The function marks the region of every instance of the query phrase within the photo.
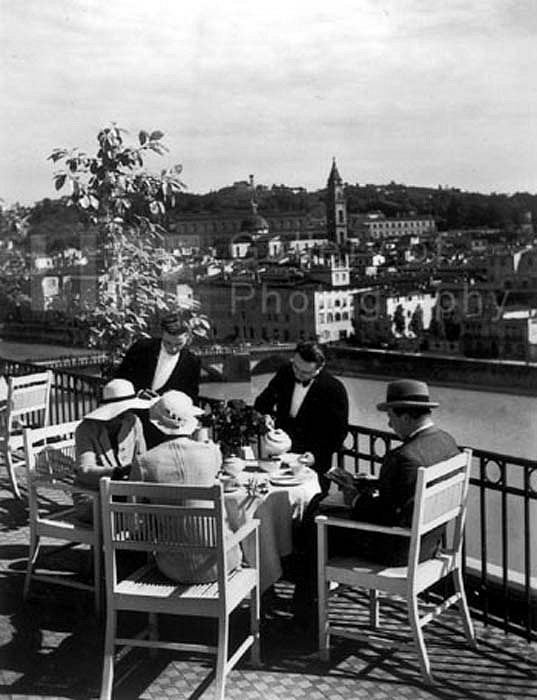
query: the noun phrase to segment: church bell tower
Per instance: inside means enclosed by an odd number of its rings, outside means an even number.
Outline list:
[[[335,157],[334,157],[327,184],[326,208],[327,222],[327,234],[328,240],[339,245],[344,245],[347,240],[347,220],[346,201],[344,191],[343,182],[337,168]]]

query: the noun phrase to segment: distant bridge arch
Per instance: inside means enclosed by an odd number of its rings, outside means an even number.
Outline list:
[[[253,357],[250,364],[251,373],[256,375],[272,373],[276,372],[282,365],[286,363],[291,353],[278,353],[273,355],[257,357]]]
[[[220,382],[225,381],[223,371],[223,367],[222,363],[216,364],[210,364],[202,361],[201,374],[201,382]]]

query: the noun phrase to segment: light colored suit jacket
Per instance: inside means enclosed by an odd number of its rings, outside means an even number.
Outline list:
[[[136,459],[131,470],[130,479],[136,481],[144,481],[156,483],[168,483],[207,486],[212,486],[222,463],[222,455],[219,447],[214,442],[197,442],[184,435],[158,445]],[[216,567],[215,558],[199,553],[178,552],[173,554],[163,553],[156,553],[156,564],[162,572],[171,579],[184,583],[200,583],[216,580]],[[229,551],[227,557],[229,570],[237,568],[241,560],[241,549],[237,546]],[[199,542],[198,533],[185,528],[182,534],[185,542]],[[191,500],[190,505],[203,505],[203,502]]]

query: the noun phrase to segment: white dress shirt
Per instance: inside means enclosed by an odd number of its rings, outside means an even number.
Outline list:
[[[167,352],[162,343],[161,342],[160,350],[151,387],[152,391],[158,391],[168,380],[176,366],[180,356],[180,352],[172,354]]]
[[[294,389],[291,401],[289,414],[291,418],[295,418],[308,392],[312,385],[313,379],[308,385],[304,387],[301,382],[295,382]]]

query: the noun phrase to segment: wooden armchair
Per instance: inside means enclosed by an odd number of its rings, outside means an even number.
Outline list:
[[[381,526],[370,523],[320,515],[316,519],[318,530],[318,585],[319,651],[323,660],[328,658],[331,633],[354,638],[357,634],[334,628],[328,617],[328,597],[341,593],[341,589],[329,590],[331,582],[370,590],[370,625],[374,630],[379,624],[379,591],[405,598],[408,608],[408,615],[423,677],[428,682],[432,682],[430,664],[422,632],[422,627],[456,603],[466,635],[471,644],[475,644],[474,632],[468,609],[462,578],[462,547],[472,450],[468,450],[439,464],[418,470],[413,518],[411,528]],[[407,566],[389,567],[353,557],[340,557],[328,558],[326,527],[341,527],[364,531],[384,533],[409,539],[409,554]],[[449,526],[451,545],[434,558],[419,563],[421,537],[426,533],[444,524]],[[447,576],[452,577],[454,593],[421,618],[418,613],[418,595]]]
[[[100,481],[105,559],[107,614],[101,700],[109,700],[113,684],[114,648],[119,645],[164,648],[208,653],[216,656],[215,700],[224,700],[226,675],[250,647],[254,663],[259,663],[259,571],[257,551],[257,520],[250,521],[231,536],[225,536],[223,492],[221,485],[206,487],[135,482],[115,482],[103,477]],[[156,620],[158,613],[187,616],[215,618],[218,622],[218,640],[216,646],[162,641],[158,639]],[[154,553],[208,556],[217,568],[217,581],[189,585],[175,582],[162,574],[152,559]],[[229,615],[246,598],[250,602],[250,633],[228,660]],[[148,613],[148,628],[139,636],[128,638],[117,637],[117,612],[129,610]],[[256,565],[227,572],[227,552],[246,538],[253,538]],[[122,550],[144,551],[150,555],[150,562],[121,580],[118,578],[117,555]]]
[[[12,376],[8,378],[6,404],[0,414],[0,450],[3,456],[12,490],[17,498],[21,497],[16,477],[15,468],[24,465],[23,436],[23,428],[28,427],[38,427],[48,425],[49,415],[49,405],[52,377],[52,371],[43,372],[20,376]]]
[[[93,592],[96,615],[100,615],[101,593],[101,555],[102,543],[100,521],[99,493],[74,487],[75,446],[74,437],[78,421],[34,429],[25,429],[23,437],[27,472],[29,516],[29,555],[23,594],[26,600],[32,579]],[[37,567],[41,537],[51,538],[62,542],[61,548],[88,545],[93,551],[93,585],[62,576],[55,575]],[[71,496],[75,493],[84,493],[93,502],[93,525],[78,521],[72,504],[50,510],[50,494],[54,491]]]

